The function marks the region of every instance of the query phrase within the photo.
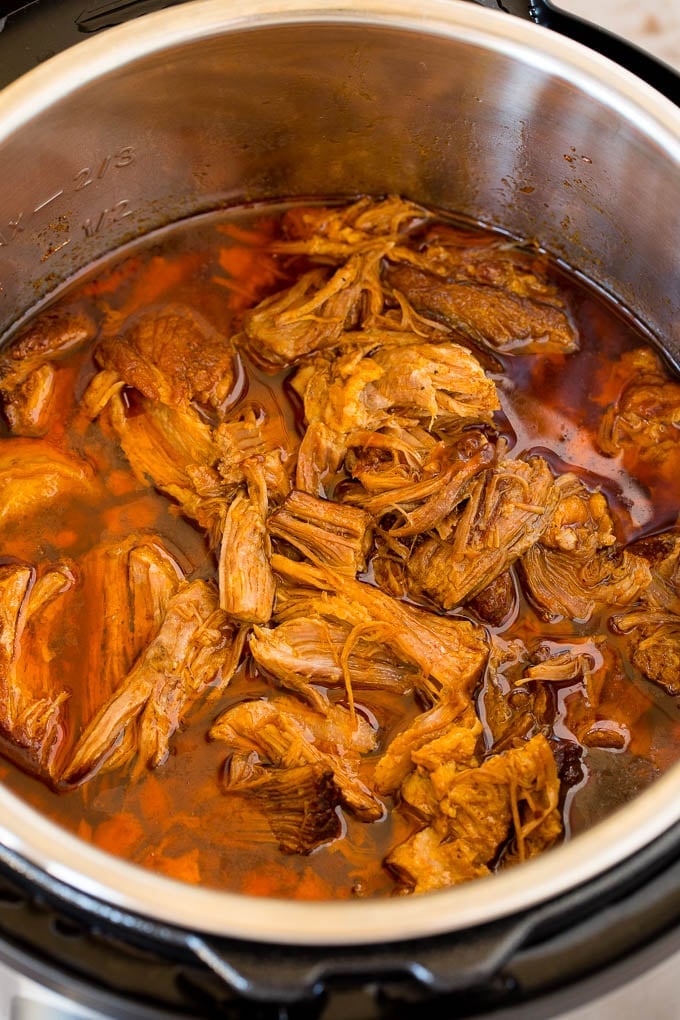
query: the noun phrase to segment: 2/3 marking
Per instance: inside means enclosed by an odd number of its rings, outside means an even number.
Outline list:
[[[127,166],[134,162],[136,152],[132,146],[124,146],[112,154],[106,155],[97,166],[87,166],[82,168],[74,175],[75,191],[80,191],[96,181],[103,179],[110,169],[119,169]]]

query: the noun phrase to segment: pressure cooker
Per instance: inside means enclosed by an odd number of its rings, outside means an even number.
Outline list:
[[[547,251],[633,312],[673,362],[680,352],[680,78],[648,55],[544,2],[471,3],[460,0],[224,0],[14,2],[0,6],[0,330],[7,338],[73,274],[130,241],[177,220],[207,211],[283,197],[397,193],[539,242]],[[0,962],[85,1007],[113,1017],[409,1017],[426,1007],[435,1017],[548,1016],[633,978],[680,948],[680,772],[677,766],[631,803],[571,842],[500,876],[436,894],[366,902],[290,903],[194,888],[139,869],[78,841],[0,786]]]

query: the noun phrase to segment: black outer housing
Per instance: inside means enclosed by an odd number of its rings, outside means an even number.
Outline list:
[[[552,1017],[630,980],[680,948],[680,822],[652,844],[598,878],[532,910],[457,933],[383,945],[332,947],[283,946],[201,935],[139,917],[61,883],[0,845],[0,961],[81,1005],[121,1020],[198,1020],[202,1017],[257,1020],[410,1020],[426,1009],[431,1020],[465,1018]],[[86,0],[0,0],[0,87],[89,35],[186,0]],[[531,20],[586,45],[621,64],[676,103],[680,102],[680,78],[672,69],[614,35],[559,10],[548,0],[471,0]]]
[[[550,1017],[619,986],[680,949],[680,822],[648,847],[596,879],[545,904],[509,918],[456,933],[383,945],[332,947],[284,946],[205,936],[136,916],[65,886],[10,851],[0,848],[0,961],[79,1004],[120,1020],[196,1020],[221,1017],[237,1020],[416,1020],[425,1008],[432,1020],[457,1020],[461,1018],[533,1020]]]

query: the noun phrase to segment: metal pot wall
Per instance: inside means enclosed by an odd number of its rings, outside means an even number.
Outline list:
[[[673,359],[680,353],[680,110],[650,86],[607,60],[542,28],[454,0],[421,0],[417,8],[399,0],[259,0],[199,0],[112,30],[50,60],[0,93],[0,331],[7,333],[72,274],[121,245],[181,217],[224,206],[294,196],[400,193],[425,204],[461,213],[521,237],[531,237],[633,311]],[[16,877],[126,930],[147,931],[189,946],[236,987],[245,980],[220,958],[209,959],[211,935],[308,948],[308,984],[319,978],[317,947],[401,943],[464,931],[468,947],[492,923],[521,916],[540,905],[548,924],[553,903],[583,904],[592,888],[621,888],[675,854],[680,813],[680,772],[676,768],[641,797],[578,839],[499,877],[428,896],[373,902],[321,904],[265,901],[184,886],[126,864],[76,840],[0,788],[0,859]],[[505,951],[519,939],[517,926],[505,929]],[[396,966],[398,952],[388,945],[383,963]]]

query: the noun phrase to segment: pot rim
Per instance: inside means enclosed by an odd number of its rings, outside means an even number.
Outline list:
[[[461,930],[524,911],[591,880],[648,845],[680,819],[680,763],[645,792],[587,832],[529,862],[495,876],[431,894],[382,900],[303,902],[259,898],[186,885],[124,861],[90,845],[53,823],[0,785],[0,859],[3,847],[66,886],[121,910],[193,931],[260,941],[315,946],[385,943]],[[304,23],[363,24],[449,37],[512,56],[562,78],[616,110],[666,150],[680,167],[680,110],[650,86],[602,56],[551,31],[502,13],[455,0],[420,0],[417,15],[406,0],[324,0],[241,0],[238,14],[230,17],[223,0],[197,0],[106,31],[50,59],[0,92],[0,142],[80,86],[166,48],[228,32]]]
[[[529,58],[534,67],[566,76],[584,91],[613,106],[643,130],[666,131],[663,144],[680,157],[680,112],[677,106],[643,80],[602,55],[551,30],[506,13],[457,0],[423,0],[416,16],[407,0],[309,0],[242,0],[237,16],[229,16],[223,0],[193,0],[178,7],[155,12],[82,41],[45,61],[0,91],[0,142],[35,116],[86,83],[173,44],[191,42],[232,31],[315,22],[362,23],[403,28],[435,35],[449,35],[456,29],[470,43],[522,59]]]

